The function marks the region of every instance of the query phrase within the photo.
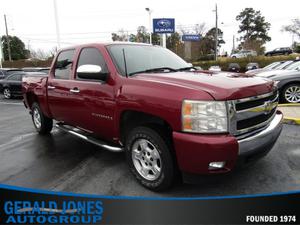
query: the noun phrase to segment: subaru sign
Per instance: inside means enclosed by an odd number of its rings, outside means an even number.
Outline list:
[[[153,19],[153,32],[156,33],[174,33],[175,31],[175,19],[171,18],[162,18],[158,19]]]
[[[201,40],[201,36],[199,35],[187,34],[182,36],[182,41],[200,41]]]

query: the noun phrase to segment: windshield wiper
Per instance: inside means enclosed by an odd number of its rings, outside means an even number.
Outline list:
[[[177,71],[185,71],[193,69],[193,70],[197,70],[195,67],[191,66],[189,67],[183,67],[176,70]]]
[[[128,74],[130,75],[129,76],[136,74],[143,73],[159,72],[162,71],[167,70],[171,72],[177,72],[177,70],[169,67],[159,67],[157,68],[153,68],[145,70],[133,72]]]

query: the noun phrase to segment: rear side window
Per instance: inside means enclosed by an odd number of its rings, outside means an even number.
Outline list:
[[[75,52],[75,50],[74,49],[70,50],[62,51],[59,55],[55,64],[55,72],[54,74],[55,78],[60,79],[69,79],[73,61],[73,57]]]
[[[77,68],[83,65],[96,65],[101,67],[101,73],[108,73],[108,71],[107,66],[103,57],[101,53],[98,49],[90,47],[88,48],[83,48],[80,53],[80,56],[79,56]]]
[[[6,75],[11,75],[15,73],[22,72],[24,71],[20,70],[8,70],[6,73]]]
[[[8,80],[17,81],[21,81],[22,79],[22,75],[20,74],[14,74],[16,75],[12,75],[7,78]]]

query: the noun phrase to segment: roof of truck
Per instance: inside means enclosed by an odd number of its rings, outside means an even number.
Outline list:
[[[65,48],[60,49],[60,51],[65,50],[77,48],[79,47],[94,46],[99,45],[97,46],[102,46],[119,45],[135,45],[152,46],[159,46],[157,45],[153,45],[145,43],[133,42],[125,42],[117,41],[115,42],[109,42],[95,43],[91,43],[83,44],[72,46]]]

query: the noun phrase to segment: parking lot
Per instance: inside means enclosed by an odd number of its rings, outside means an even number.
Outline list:
[[[250,167],[235,171],[225,176],[209,178],[199,178],[199,184],[195,185],[187,184],[177,184],[171,190],[161,193],[154,193],[140,186],[131,175],[127,167],[124,153],[112,153],[85,142],[75,137],[55,129],[50,136],[39,136],[34,130],[30,116],[24,107],[20,99],[6,100],[1,96],[0,101],[0,183],[26,187],[60,191],[106,195],[147,196],[210,196],[252,194],[290,191],[300,189],[300,126],[285,125],[281,135],[273,150],[267,156]]]

